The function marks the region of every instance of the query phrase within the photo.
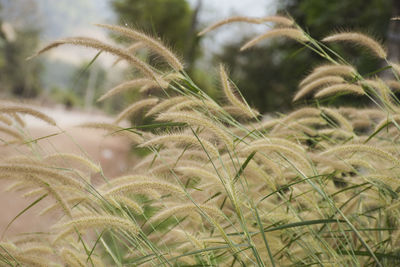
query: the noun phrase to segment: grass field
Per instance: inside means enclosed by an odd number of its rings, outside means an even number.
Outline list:
[[[97,25],[132,40],[133,46],[126,48],[116,47],[91,38],[73,37],[56,41],[43,48],[36,56],[64,44],[89,47],[112,54],[132,65],[142,76],[120,84],[101,97],[102,101],[129,90],[138,90],[142,97],[121,111],[112,123],[87,122],[79,126],[105,130],[110,135],[122,135],[129,138],[131,145],[145,156],[121,176],[111,179],[102,172],[102,166],[80,155],[62,152],[49,155],[38,152],[35,142],[27,142],[20,114],[28,114],[55,126],[57,122],[39,111],[17,104],[0,105],[0,131],[8,137],[2,141],[9,146],[27,146],[31,152],[3,160],[0,164],[0,177],[11,181],[11,188],[32,200],[32,207],[44,199],[49,203],[38,215],[53,213],[63,215],[48,231],[16,236],[0,242],[0,260],[4,266],[391,266],[400,264],[399,197],[400,154],[399,137],[400,107],[396,94],[399,87],[400,65],[387,60],[387,53],[382,44],[361,33],[341,32],[328,36],[321,41],[313,39],[288,17],[273,16],[264,18],[236,17],[216,23],[199,34],[204,34],[228,23],[242,22],[256,24],[275,22],[275,27],[243,45],[242,50],[249,49],[263,40],[272,37],[294,39],[326,59],[326,64],[316,67],[300,82],[293,101],[309,103],[289,113],[266,119],[247,104],[232,81],[225,66],[219,65],[220,89],[225,97],[218,104],[191,80],[179,58],[156,39],[132,29],[118,26]],[[381,60],[384,66],[377,66],[377,74],[364,77],[344,59],[328,47],[331,42],[356,44]],[[140,59],[133,48],[139,44],[152,51],[168,63],[169,69],[156,69]],[[364,108],[329,106],[330,101],[349,95],[369,99],[371,104]],[[135,124],[139,117],[146,117],[147,124]],[[120,123],[129,119],[132,123],[130,127],[122,127]],[[104,181],[93,183],[91,179],[95,174]],[[379,77],[382,69],[390,73],[384,79]]]

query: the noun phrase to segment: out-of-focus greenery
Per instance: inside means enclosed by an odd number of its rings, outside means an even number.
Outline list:
[[[197,13],[190,6],[186,0],[148,0],[144,1],[140,0],[113,0],[112,5],[119,18],[119,22],[142,30],[155,36],[161,36],[164,42],[171,44],[172,49],[185,58],[186,67],[190,70],[194,62],[199,55],[199,39],[196,34],[196,17]]]
[[[238,40],[225,46],[222,53],[217,56],[217,60],[222,60],[230,68],[232,80],[237,84],[248,101],[263,112],[280,111],[292,108],[291,99],[299,81],[312,67],[323,62],[318,56],[296,43],[278,38],[263,43],[244,52],[239,52],[240,46],[244,44],[244,40]],[[330,34],[333,29],[341,30],[346,29],[365,32],[385,41],[387,35],[394,1],[370,0],[343,0],[331,1],[309,0],[291,0],[280,2],[280,13],[288,12],[297,23],[318,39]],[[361,73],[365,74],[375,70],[380,63],[372,57],[359,57],[365,50],[340,44],[334,47],[345,59],[350,59],[350,63],[356,65]],[[359,100],[360,99],[340,99],[341,102]],[[250,38],[246,36],[242,39]]]
[[[79,106],[83,106],[83,99],[79,97],[78,97],[76,93],[70,90],[65,90],[64,88],[56,87],[52,87],[50,91],[50,96],[55,102],[63,104],[66,108],[70,108]]]
[[[81,98],[85,98],[87,90],[94,90],[94,95],[99,97],[104,89],[105,82],[107,75],[106,71],[98,64],[92,64],[85,62],[78,67],[72,77],[75,77],[71,81],[70,87],[72,91],[74,91],[77,96]]]
[[[113,0],[112,3],[113,8],[117,14],[118,18],[120,24],[130,26],[143,31],[153,36],[160,36],[163,42],[170,45],[171,49],[184,60],[185,70],[199,86],[203,88],[212,96],[216,96],[217,91],[215,90],[212,77],[210,77],[209,72],[204,66],[200,67],[196,64],[202,55],[200,44],[200,38],[197,34],[199,30],[198,25],[198,14],[201,7],[201,0],[192,8],[186,0]],[[163,68],[158,56],[147,55],[149,63],[159,68]],[[126,97],[130,100],[135,99],[135,92]]]
[[[0,76],[1,92],[10,93],[22,97],[33,97],[37,95],[40,90],[40,75],[42,68],[40,60],[28,61],[26,59],[27,57],[32,55],[32,51],[35,51],[38,43],[38,30],[34,29],[24,29],[20,30],[15,30],[15,40],[8,40],[4,32],[0,36]]]

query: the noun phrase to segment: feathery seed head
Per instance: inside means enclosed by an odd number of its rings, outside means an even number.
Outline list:
[[[268,38],[275,37],[283,36],[301,42],[307,42],[308,38],[301,30],[293,28],[279,28],[271,30],[270,30],[264,34],[254,38],[241,47],[240,50],[241,51],[245,50],[255,45],[261,41]]]
[[[55,154],[49,155],[44,158],[45,161],[62,160],[69,160],[77,162],[82,164],[88,167],[93,171],[96,173],[101,171],[101,170],[100,166],[99,166],[88,159],[84,157],[75,154],[69,153],[59,153]]]
[[[369,48],[375,55],[382,59],[384,59],[387,57],[387,53],[385,48],[377,41],[370,37],[362,33],[356,32],[338,32],[340,33],[333,34],[324,38],[322,41],[327,42],[347,41],[350,42]]]
[[[339,76],[325,76],[320,78],[319,78],[300,88],[300,90],[298,91],[293,99],[293,101],[297,101],[298,99],[302,98],[314,90],[321,86],[326,85],[328,85],[345,82],[343,78]]]
[[[153,38],[138,31],[128,28],[120,26],[107,25],[103,24],[96,24],[97,26],[109,29],[110,30],[118,32],[128,37],[133,39],[144,43],[153,50],[166,59],[167,62],[177,71],[181,71],[184,69],[183,64],[179,61],[177,56],[175,55],[168,49],[162,44],[154,38]]]
[[[65,229],[60,233],[58,234],[53,242],[55,243],[71,234],[77,229],[80,231],[85,230],[96,228],[100,228],[104,229],[108,228],[115,229],[120,229],[128,232],[136,236],[139,232],[139,228],[133,221],[126,219],[114,216],[106,215],[93,215],[91,216],[84,216],[56,226],[56,228]]]
[[[42,120],[50,124],[55,126],[56,124],[56,122],[51,118],[43,113],[28,107],[20,106],[14,106],[8,105],[6,106],[0,106],[0,113],[5,113],[10,114],[12,115],[16,113],[20,113],[27,114]]]
[[[236,22],[242,22],[254,24],[261,24],[265,22],[272,22],[277,24],[280,25],[290,26],[294,24],[293,20],[283,16],[270,16],[258,18],[254,18],[242,16],[233,16],[235,17],[230,17],[226,19],[224,19],[213,24],[198,33],[198,37],[203,35],[224,25]]]
[[[316,98],[321,98],[333,95],[339,93],[350,93],[358,95],[364,95],[365,93],[362,87],[354,84],[342,83],[341,84],[337,84],[331,85],[320,90],[313,96]]]
[[[242,111],[242,113],[248,117],[253,118],[257,117],[259,114],[257,111],[253,110],[248,106],[244,100],[242,101],[236,97],[232,88],[229,80],[223,65],[221,63],[220,68],[220,77],[224,94],[228,100],[232,105],[237,107],[238,109]]]
[[[218,157],[219,153],[216,147],[212,144],[206,140],[202,139],[203,138],[192,136],[194,135],[180,134],[167,134],[169,135],[164,135],[156,137],[148,141],[141,144],[140,146],[143,147],[151,146],[161,144],[167,144],[173,142],[180,144],[189,145],[202,149],[205,153],[209,153],[211,158],[216,157]]]
[[[207,130],[212,132],[222,140],[229,149],[233,150],[233,141],[231,137],[227,134],[224,126],[220,123],[207,118],[197,113],[189,112],[185,112],[169,112],[161,113],[157,118],[157,120],[166,121],[172,121],[186,123],[192,126],[202,126]]]
[[[148,65],[134,56],[130,54],[123,49],[112,46],[93,38],[81,37],[77,37],[73,38],[67,38],[56,41],[48,45],[40,50],[35,56],[37,56],[51,49],[65,44],[69,44],[87,47],[93,48],[98,50],[107,52],[114,55],[124,59],[140,70],[144,75],[157,81],[158,76],[154,72]]]
[[[187,194],[179,187],[173,184],[155,179],[150,179],[152,180],[138,181],[128,183],[115,185],[115,186],[104,193],[104,196],[111,196],[120,194],[125,193],[146,193],[146,190],[153,190],[170,193],[175,194],[173,195],[183,197]]]
[[[157,104],[159,100],[158,98],[147,98],[149,99],[144,99],[136,102],[129,106],[120,113],[117,117],[115,121],[116,125],[117,124],[129,116],[130,116],[136,112],[137,112],[145,108],[147,108],[153,106]]]
[[[352,77],[356,72],[356,71],[353,66],[346,65],[326,64],[328,65],[323,65],[316,68],[298,84],[300,85],[298,86],[302,87],[311,82],[319,78],[326,76],[341,76]]]
[[[136,88],[142,86],[146,86],[157,87],[166,88],[168,85],[168,83],[159,78],[156,81],[152,79],[144,78],[138,78],[140,79],[136,79],[124,82],[116,86],[101,96],[97,101],[102,101],[110,97],[128,90],[132,88]],[[159,85],[158,82],[162,82]]]

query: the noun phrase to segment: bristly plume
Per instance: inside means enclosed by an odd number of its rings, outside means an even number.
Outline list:
[[[54,243],[74,232],[77,230],[83,230],[96,228],[100,228],[104,229],[111,228],[124,230],[130,233],[135,235],[139,233],[139,228],[133,221],[114,216],[104,215],[96,215],[92,216],[87,216],[69,221],[69,222],[57,226],[61,229],[65,229],[55,238]]]
[[[130,80],[122,83],[118,85],[111,89],[100,97],[97,101],[102,101],[110,97],[123,92],[131,88],[139,87],[144,86],[158,87],[165,88],[168,86],[168,83],[164,81],[160,78],[156,81],[146,78],[137,78],[139,79]]]
[[[133,193],[146,193],[147,190],[154,190],[162,192],[171,193],[176,197],[184,198],[185,194],[185,191],[179,187],[171,183],[163,181],[156,179],[149,179],[145,180],[141,180],[128,183],[118,184],[103,193],[105,197],[119,195],[126,193],[129,195]]]
[[[145,45],[143,42],[137,42],[135,43],[134,43],[130,46],[125,49],[126,51],[127,52],[132,54],[136,52],[138,50],[146,46]],[[120,62],[121,60],[122,59],[118,59],[113,63],[113,67],[114,66]]]
[[[244,102],[238,99],[235,95],[231,87],[231,85],[225,70],[222,64],[220,66],[220,77],[224,94],[230,103],[238,108],[242,111],[242,113],[248,117],[253,118],[257,117],[259,114],[257,111],[253,110]]]
[[[141,110],[144,108],[151,107],[155,105],[156,105],[159,100],[158,98],[147,98],[149,99],[144,99],[134,103],[126,108],[118,115],[115,121],[116,125],[117,124],[129,116],[140,110]]]
[[[148,65],[139,59],[120,48],[116,47],[110,45],[93,38],[81,37],[77,37],[73,38],[67,38],[56,41],[50,44],[43,48],[39,51],[33,56],[28,59],[39,55],[49,50],[65,44],[69,44],[87,47],[93,48],[102,51],[108,52],[123,59],[127,61],[140,70],[144,75],[157,81],[158,76],[156,74]]]
[[[258,18],[254,18],[242,16],[235,16],[216,22],[215,24],[211,25],[200,32],[199,31],[198,36],[201,36],[224,25],[236,22],[242,22],[254,24],[261,24],[265,22],[271,22],[275,23],[279,25],[291,26],[295,23],[291,19],[286,17],[280,16],[270,16]]]
[[[356,32],[338,32],[340,33],[333,34],[322,39],[323,42],[327,42],[346,41],[363,46],[368,48],[378,57],[382,59],[384,59],[387,57],[387,53],[385,48],[377,41],[370,37],[362,33]]]
[[[302,98],[314,90],[321,86],[326,85],[328,85],[345,82],[343,78],[339,76],[324,76],[302,87],[300,89],[296,94],[293,99],[293,102],[298,100]]]
[[[45,161],[55,161],[59,160],[60,161],[67,161],[65,162],[73,161],[81,164],[86,166],[96,173],[101,171],[101,167],[94,163],[90,160],[85,157],[81,156],[71,153],[58,153],[50,155],[49,155],[44,158]]]
[[[305,77],[299,84],[300,87],[302,87],[309,83],[313,82],[315,80],[325,76],[338,76],[353,77],[356,72],[355,68],[351,66],[347,65],[346,65],[327,64],[329,65],[323,65],[316,68],[312,71],[312,73]]]
[[[4,106],[0,106],[0,113],[5,113],[13,115],[13,114],[18,113],[27,114],[33,116],[50,124],[51,125],[55,126],[57,124],[56,123],[53,119],[41,112],[31,108],[22,106],[16,106],[6,105]]]
[[[191,145],[205,151],[205,153],[209,153],[211,157],[218,157],[219,153],[216,147],[208,141],[201,138],[186,134],[166,134],[168,135],[157,136],[150,140],[141,144],[142,145],[139,146],[144,147],[162,144],[169,144],[175,142],[182,145]]]
[[[201,126],[205,128],[205,130],[213,132],[217,136],[222,140],[229,149],[233,150],[233,141],[230,135],[226,131],[225,127],[222,124],[207,118],[198,113],[181,111],[182,112],[165,112],[161,114],[157,117],[157,120],[162,121],[169,121],[187,123],[190,127],[195,126]]]
[[[389,161],[399,166],[400,162],[400,160],[396,157],[389,153],[379,148],[373,146],[361,144],[348,144],[350,145],[346,145],[336,146],[332,148],[328,149],[321,153],[322,156],[333,155],[343,154],[348,153],[352,153],[361,152],[371,154],[380,157]]]
[[[183,65],[180,61],[176,55],[175,55],[161,43],[155,39],[150,37],[147,35],[138,31],[128,28],[120,26],[116,26],[103,24],[96,24],[97,26],[109,29],[110,30],[118,32],[128,37],[133,39],[144,43],[153,50],[163,57],[164,57],[167,62],[177,71],[181,71],[184,69]]]
[[[316,98],[320,98],[325,97],[339,93],[350,93],[358,95],[364,95],[365,93],[362,87],[357,85],[345,83],[340,83],[342,84],[335,84],[324,88],[317,92],[314,96]]]
[[[240,50],[241,51],[245,50],[255,45],[261,41],[268,38],[282,36],[290,38],[300,42],[307,42],[308,40],[307,36],[300,30],[299,29],[291,28],[279,28],[268,31],[264,34],[261,35],[254,38],[241,47]]]
[[[171,97],[159,103],[150,109],[146,114],[146,116],[151,116],[158,113],[168,109],[168,108],[184,101],[191,98],[184,96],[177,96],[175,97]]]

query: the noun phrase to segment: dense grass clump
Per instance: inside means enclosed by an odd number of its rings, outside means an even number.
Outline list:
[[[386,61],[386,51],[380,43],[360,33],[338,33],[324,38],[326,42],[342,41],[353,42],[368,49],[392,70],[392,78],[384,81],[378,77],[363,78],[356,69],[323,43],[313,39],[289,18],[275,16],[259,19],[238,17],[219,22],[205,30],[202,34],[228,23],[239,22],[262,24],[275,22],[275,28],[249,41],[241,49],[247,49],[266,38],[283,36],[294,39],[326,59],[328,64],[314,68],[300,83],[294,101],[308,100],[309,105],[302,106],[290,113],[263,120],[260,114],[248,105],[230,79],[224,65],[219,68],[220,86],[225,98],[217,104],[188,77],[178,57],[156,39],[134,30],[117,26],[99,25],[134,40],[133,46],[121,48],[90,38],[68,38],[54,42],[41,50],[39,54],[63,44],[82,45],[110,53],[132,64],[144,76],[118,85],[99,99],[104,100],[127,90],[139,90],[144,97],[127,107],[117,116],[114,124],[89,123],[81,126],[105,129],[111,134],[123,134],[132,140],[132,145],[140,149],[147,148],[149,153],[123,176],[105,180],[102,185],[93,185],[90,180],[91,174],[101,172],[101,168],[86,158],[68,154],[19,156],[0,162],[0,178],[13,180],[13,189],[25,192],[25,196],[35,198],[45,196],[55,200],[42,213],[60,211],[64,214],[47,235],[32,234],[0,242],[0,258],[2,265],[55,266],[395,266],[400,262],[399,196],[400,156],[399,136],[400,107],[395,94],[399,87],[399,64]],[[5,105],[0,107],[1,131],[10,136],[10,143],[24,143],[24,137],[12,127],[21,121],[18,114],[27,113],[53,124],[51,119],[28,108]],[[328,100],[350,94],[370,98],[372,106],[367,108],[335,107],[324,104]],[[137,48],[149,50],[159,55],[171,66],[170,70],[161,71],[150,66],[135,55]],[[152,123],[122,128],[120,123],[125,119],[143,115]],[[79,163],[77,169],[66,168],[65,161]]]

